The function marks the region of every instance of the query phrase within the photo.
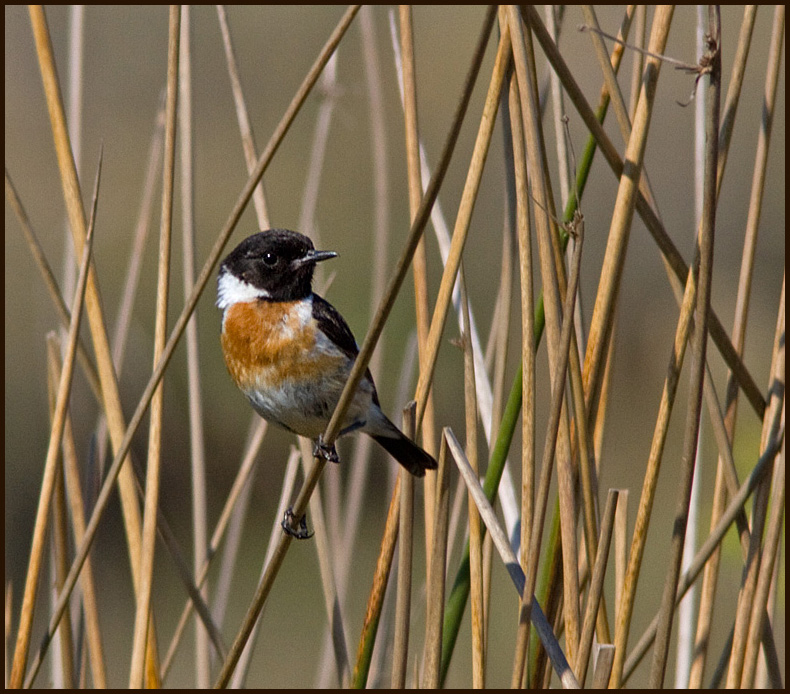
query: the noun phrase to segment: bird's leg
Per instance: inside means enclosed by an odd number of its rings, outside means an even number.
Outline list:
[[[306,515],[302,516],[299,522],[299,526],[297,530],[293,529],[293,524],[296,519],[292,507],[289,507],[285,512],[284,517],[281,523],[281,527],[285,533],[296,539],[302,540],[311,538],[314,534],[313,532],[309,532],[307,526]]]
[[[318,438],[314,443],[313,453],[314,457],[320,457],[330,462],[339,463],[340,460],[334,445],[328,445],[324,443],[322,434]]]

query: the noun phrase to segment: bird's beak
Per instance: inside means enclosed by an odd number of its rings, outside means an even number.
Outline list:
[[[313,264],[336,257],[338,254],[332,251],[321,251],[311,250],[302,258],[297,261],[297,265],[300,267],[307,264]]]

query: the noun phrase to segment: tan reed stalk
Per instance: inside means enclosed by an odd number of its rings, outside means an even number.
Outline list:
[[[410,218],[412,224],[417,213],[422,195],[422,183],[419,152],[419,134],[416,87],[416,70],[411,5],[399,5],[400,43],[402,59],[404,123]],[[415,299],[415,318],[418,341],[418,351],[421,373],[428,371],[428,342],[430,309],[428,299],[427,274],[427,257],[425,241],[421,238],[414,255],[413,268]],[[431,541],[434,523],[433,515],[436,473],[427,470],[424,483],[424,511],[426,556],[431,556]],[[434,457],[438,454],[433,396],[430,389],[426,396],[422,424],[422,441],[424,449]],[[430,562],[426,562],[426,573],[429,571]],[[426,582],[431,579],[426,574]]]
[[[468,498],[468,510],[470,561],[472,649],[472,683],[474,688],[479,689],[485,688],[486,670],[486,652],[484,634],[482,559],[482,541],[481,520],[470,492]],[[469,330],[469,307],[462,262],[460,270],[462,301],[465,322],[462,338],[464,354],[464,381],[466,444],[466,455],[473,472],[479,476],[477,425],[477,410],[474,367],[471,336]]]
[[[399,516],[398,571],[396,591],[395,621],[392,654],[391,688],[400,689],[405,687],[406,674],[408,663],[408,650],[410,635],[410,620],[413,544],[414,484],[414,478],[404,467],[399,472],[401,490]],[[414,438],[416,403],[412,401],[404,408],[403,431],[409,438]]]
[[[42,275],[44,282],[62,325],[67,327],[71,322],[71,315],[62,296],[56,280],[23,206],[13,185],[10,175],[6,168],[5,175],[5,189],[7,199],[16,216],[35,263]],[[101,403],[101,386],[96,368],[82,341],[78,339],[77,352],[77,357],[93,393],[99,403]]]
[[[516,198],[516,223],[519,256],[522,332],[521,339],[522,349],[521,360],[523,377],[522,382],[522,449],[521,454],[522,466],[520,562],[526,573],[529,540],[531,536],[535,490],[535,373],[536,343],[534,329],[534,306],[532,254],[528,200],[528,183],[521,110],[517,82],[515,75],[510,79],[509,100]]]
[[[568,95],[596,142],[615,175],[620,178],[623,172],[623,161],[591,109],[573,75],[531,6],[525,6],[524,11],[532,20],[532,28],[546,56],[561,79]],[[737,354],[716,313],[711,311],[709,328],[710,334],[728,367],[732,370],[752,406],[760,418],[764,415],[765,401],[759,388],[743,362]],[[636,199],[636,209],[675,276],[684,282],[688,274],[688,266],[653,209],[649,205],[641,190]]]
[[[580,640],[579,654],[575,669],[578,673],[578,678],[580,683],[583,687],[589,665],[589,657],[592,649],[594,630],[603,589],[603,582],[605,577],[610,545],[614,529],[614,521],[619,492],[614,489],[610,489],[607,496],[607,500],[601,520],[601,534],[597,549],[597,554],[590,582],[590,587]]]
[[[512,686],[519,686],[524,676],[524,667],[529,644],[529,624],[532,619],[530,610],[534,609],[535,601],[533,596],[537,579],[537,570],[546,512],[551,474],[556,452],[569,355],[571,348],[571,335],[573,328],[573,306],[575,302],[580,272],[582,238],[579,237],[575,246],[571,269],[563,310],[564,319],[559,344],[556,366],[557,372],[552,381],[552,401],[544,447],[541,470],[541,474],[532,524],[532,531],[529,541],[525,575],[519,619],[515,660],[511,682]],[[568,622],[566,617],[565,626],[567,632]],[[578,610],[578,596],[576,605]]]
[[[619,619],[618,615],[621,608],[623,588],[628,559],[628,536],[627,532],[629,489],[619,489],[619,495],[615,523],[615,623]]]
[[[535,211],[535,217],[547,329],[547,343],[552,384],[563,378],[557,370],[560,351],[560,287],[558,275],[561,262],[554,241],[554,234],[550,217],[552,205],[537,99],[537,89],[530,30],[524,31],[520,14],[516,6],[508,6],[509,24],[513,40],[513,56],[519,91],[529,167],[532,174],[530,178],[532,193],[540,209]],[[580,628],[579,617],[579,593],[575,523],[575,505],[570,456],[570,439],[567,408],[561,405],[558,440],[556,445],[561,521],[566,648],[569,659],[573,662],[576,655]]]
[[[762,546],[762,537],[766,518],[770,485],[770,476],[762,480],[755,493],[752,509],[752,532],[738,597],[733,635],[733,641],[727,677],[728,688],[741,686],[741,682],[750,620],[757,584]],[[760,446],[761,454],[767,449],[776,426],[777,412],[783,410],[785,375],[785,354],[784,350],[785,332],[785,289],[783,280],[773,348],[770,380],[768,389],[769,401],[762,427]]]
[[[443,431],[450,452],[471,494],[491,537],[501,557],[519,595],[523,595],[525,587],[525,576],[511,547],[506,534],[499,523],[496,514],[488,500],[457,439],[449,427],[445,427]],[[579,684],[575,677],[561,648],[545,616],[533,596],[532,601],[531,619],[554,669],[561,681],[564,688],[579,688]]]
[[[54,602],[61,588],[68,570],[68,532],[66,514],[65,492],[62,471],[58,470],[53,491],[52,508],[52,519],[53,531],[51,537],[53,566],[50,572],[54,574],[51,589]],[[74,647],[71,630],[71,611],[67,610],[56,636],[59,642],[53,658],[52,667],[53,683],[60,688],[74,688]],[[56,395],[59,379],[59,360],[60,344],[56,332],[52,331],[46,335],[47,357],[47,374],[50,423],[54,414]],[[64,418],[64,436],[66,422]]]
[[[752,469],[748,478],[733,497],[721,517],[717,526],[700,548],[679,582],[676,602],[680,601],[688,588],[692,585],[715,549],[719,546],[724,536],[738,515],[743,512],[743,506],[765,476],[774,458],[779,452],[784,436],[784,425],[780,426],[781,410],[776,408],[769,427],[771,432],[765,449]],[[626,682],[645,654],[655,638],[658,621],[658,614],[633,649],[626,662],[623,673],[623,683]],[[726,649],[729,654],[732,634],[730,634],[730,642]],[[714,677],[714,689],[716,678]]]
[[[179,70],[179,97],[178,111],[181,148],[181,191],[184,300],[187,299],[194,283],[195,260],[194,189],[194,174],[192,114],[191,19],[191,9],[185,6],[182,11]],[[186,328],[187,369],[189,408],[190,456],[192,491],[193,571],[196,576],[205,559],[207,539],[205,450],[203,423],[204,418],[200,384],[200,366],[197,324],[197,316],[193,315]],[[209,640],[203,625],[195,624],[195,681],[198,688],[205,689],[210,685],[210,663]],[[208,590],[205,585],[200,592],[204,601],[208,600]]]
[[[784,514],[785,491],[785,456],[779,456],[776,473],[773,480],[773,489],[771,503],[771,515],[768,523],[758,579],[752,608],[744,661],[744,666],[741,683],[744,688],[754,688],[761,638],[766,619],[766,607],[778,552],[778,546]]]
[[[57,474],[57,462],[70,394],[76,348],[89,271],[93,232],[92,223],[84,245],[76,291],[73,302],[72,321],[69,328],[68,341],[58,388],[42,482],[32,540],[16,642],[11,671],[8,681],[11,688],[22,688],[27,663],[37,591],[42,565],[49,511]],[[98,194],[98,175],[94,205]]]
[[[93,514],[86,530],[85,540],[78,550],[59,601],[48,629],[51,635],[61,615],[96,532],[99,521],[108,503],[112,485],[118,475],[135,433],[150,402],[154,390],[163,376],[187,322],[195,308],[198,300],[228,239],[248,202],[256,183],[267,167],[327,61],[339,42],[357,10],[353,5],[344,15],[295,95],[260,158],[254,174],[247,181],[223,229],[220,233],[195,284],[195,288],[176,322],[158,365],[148,382],[116,453],[115,457],[106,474],[105,481],[97,499]],[[46,641],[39,653],[39,663],[46,650]]]
[[[93,570],[93,562],[89,556],[86,560],[80,579],[82,594],[82,605],[85,617],[85,633],[87,644],[87,654],[91,669],[93,686],[97,688],[106,688],[106,667],[99,619],[96,586]],[[74,539],[76,544],[81,543],[85,530],[85,513],[76,447],[70,417],[67,413],[62,441],[64,473]]]
[[[628,112],[631,120],[633,121],[638,103],[640,88],[644,66],[644,55],[641,49],[644,49],[646,36],[646,23],[647,5],[636,5],[635,16],[635,22],[633,38],[633,44],[637,50],[632,51],[633,57],[632,71],[629,94],[629,105]]]
[[[234,102],[248,174],[252,174],[258,157],[253,129],[250,120],[231,37],[224,5],[217,5],[217,11]],[[260,229],[264,230],[269,228],[269,218],[262,178],[255,187],[252,197],[253,204]]]
[[[438,462],[434,518],[435,519],[434,532],[431,545],[432,549],[430,577],[430,582],[426,587],[426,597],[427,609],[421,685],[422,689],[437,689],[440,682],[442,635],[445,597],[445,576],[449,503],[449,465],[446,439],[443,437],[440,447]]]
[[[350,684],[352,688],[366,688],[368,674],[382,609],[396,544],[398,538],[401,486],[401,480],[398,476],[390,502],[386,522],[367,605],[361,634],[358,645],[356,661]]]
[[[81,253],[86,233],[86,219],[81,197],[79,183],[68,134],[49,32],[42,6],[31,6],[29,10],[44,87],[73,242],[77,254]],[[114,450],[119,449],[125,426],[117,380],[114,373],[105,321],[102,311],[95,271],[91,265],[86,293],[86,310],[96,355],[105,409]],[[136,498],[131,465],[124,465],[118,477],[135,593],[138,589],[141,530],[140,513]],[[157,665],[153,659],[155,649],[151,649],[148,661],[149,685],[158,684]],[[70,592],[69,583],[73,584],[77,577],[66,583],[61,601],[68,598]],[[152,632],[152,642],[156,638]]]
[[[130,688],[139,689],[143,685],[148,626],[154,614],[150,611],[156,537],[156,519],[159,494],[161,447],[164,401],[164,384],[160,381],[152,397],[150,409],[150,421],[139,586],[129,682]],[[169,293],[170,263],[175,165],[179,51],[181,14],[179,6],[170,6],[167,72],[167,95],[162,204],[154,344],[153,368],[155,368],[165,346],[167,335],[167,309]]]
[[[524,143],[523,123],[517,79],[514,73],[510,81],[509,100],[517,209],[516,220],[518,238],[521,284],[522,350],[522,469],[520,563],[529,581],[529,551],[533,528],[535,497],[535,370],[536,348],[533,321],[534,312],[532,256],[528,196],[528,176]],[[519,628],[511,686],[522,687],[525,670],[524,665],[527,653],[528,623],[519,616]]]

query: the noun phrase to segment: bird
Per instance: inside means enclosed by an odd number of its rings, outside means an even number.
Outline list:
[[[225,257],[219,267],[216,306],[222,311],[221,344],[225,362],[232,379],[261,417],[280,427],[313,440],[315,454],[333,462],[340,462],[334,447],[324,445],[322,436],[331,418],[359,351],[353,333],[339,311],[327,301],[311,290],[315,264],[338,256],[334,251],[316,251],[310,237],[288,229],[271,229],[250,235]],[[343,421],[339,437],[358,430],[369,435],[414,476],[423,477],[427,469],[437,469],[436,460],[404,434],[382,411],[373,378],[368,368],[359,384]]]

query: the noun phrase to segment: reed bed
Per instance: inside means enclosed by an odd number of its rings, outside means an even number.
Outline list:
[[[235,8],[31,8],[6,7],[6,687],[256,687],[782,687],[785,679],[784,504],[785,267],[784,263],[784,8],[574,6]],[[313,457],[310,443],[279,432],[251,413],[223,372],[213,288],[218,262],[242,237],[269,227],[293,227],[342,257],[317,272],[314,286],[345,314],[359,338],[360,354],[323,438],[332,444],[358,380],[371,368],[386,411],[438,461],[439,468],[416,480],[360,437],[341,440],[339,467]],[[313,535],[298,543],[281,526],[305,517]]]

